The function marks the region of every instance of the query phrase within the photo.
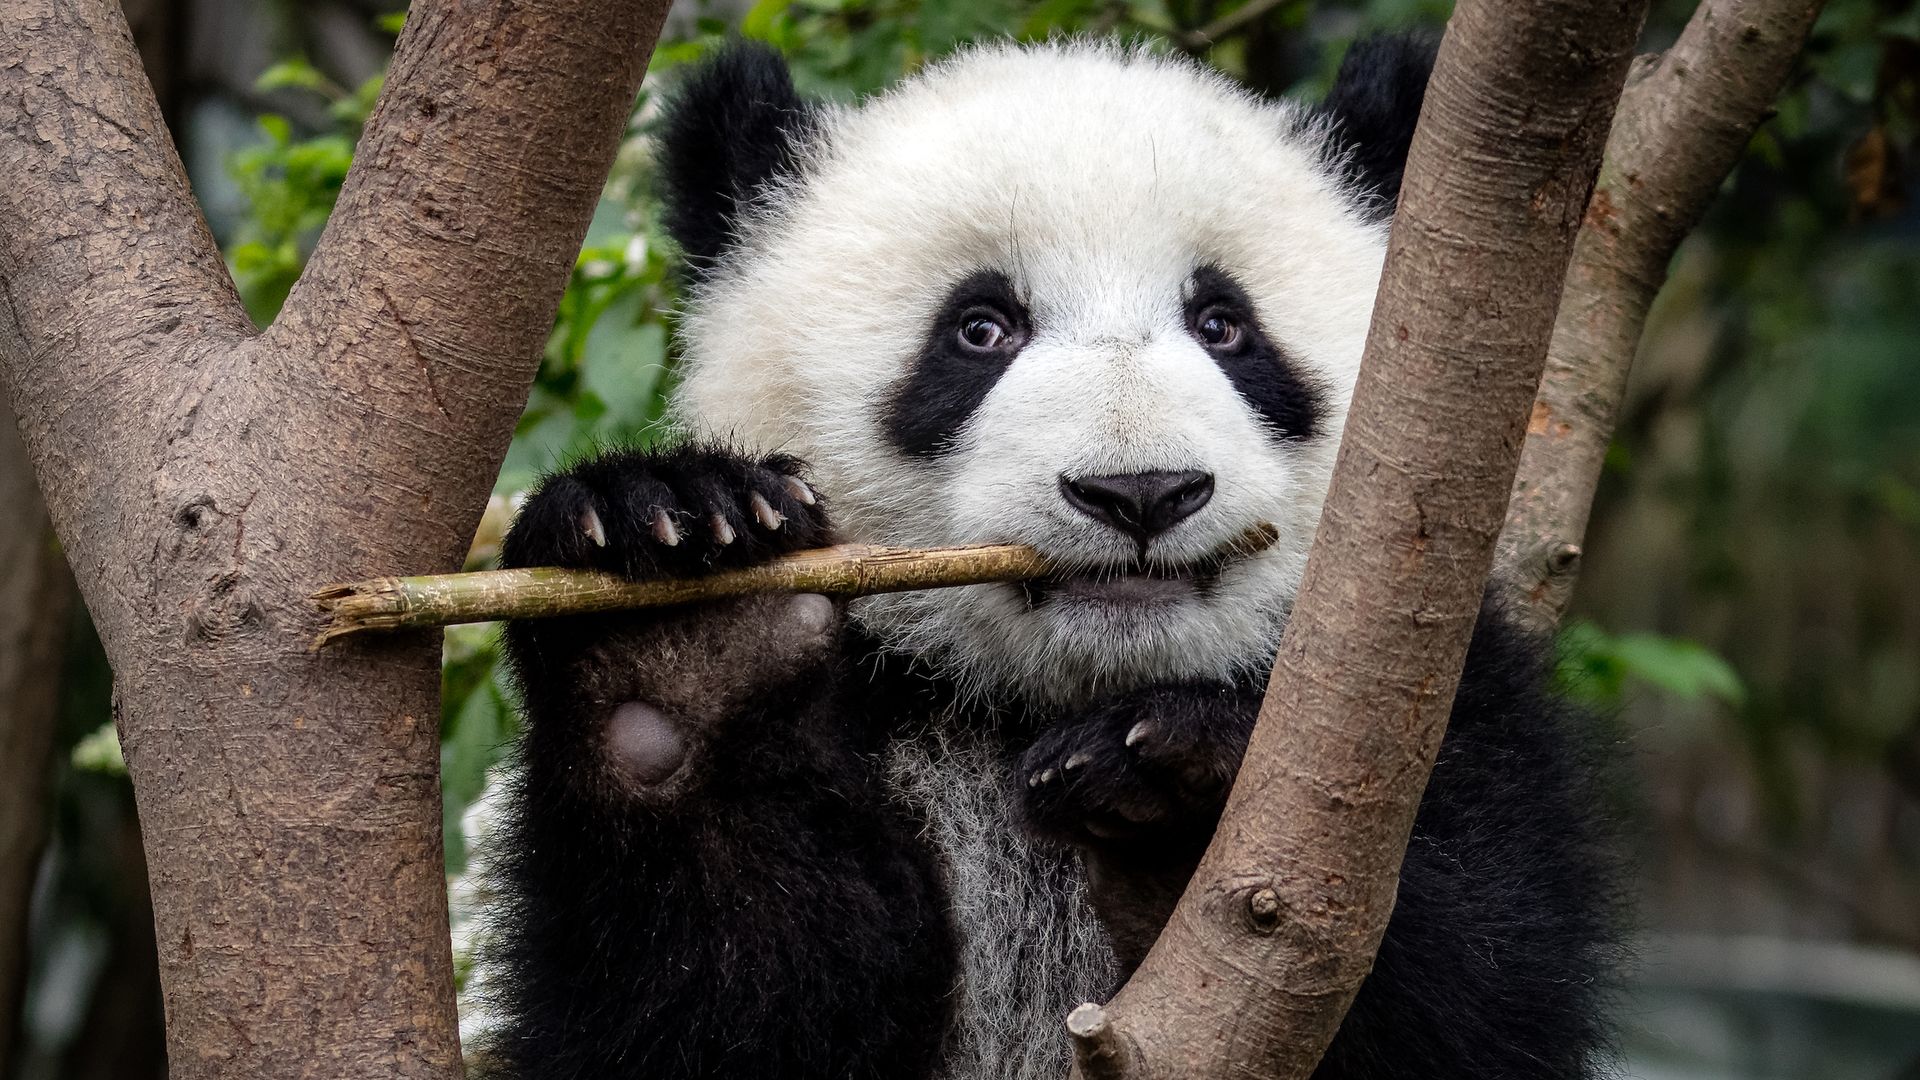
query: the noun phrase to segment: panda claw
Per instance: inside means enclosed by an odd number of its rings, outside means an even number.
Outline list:
[[[1093,759],[1089,753],[1083,751],[1070,756],[1061,767],[1062,771],[1070,771],[1083,767]]]
[[[1148,738],[1153,732],[1153,727],[1150,721],[1143,720],[1137,723],[1129,730],[1124,739],[1124,746],[1131,748]]]
[[[732,544],[736,538],[735,532],[723,515],[716,513],[709,518],[710,526],[715,542],[722,546],[726,546]]]
[[[771,531],[779,529],[785,520],[759,492],[753,492],[749,500],[750,507],[755,517],[762,526]]]
[[[1050,768],[1031,774],[1028,783],[1029,788],[1036,788],[1049,782],[1056,776],[1056,771]]]
[[[811,506],[816,505],[817,500],[811,488],[803,481],[796,477],[790,476],[783,476],[784,485],[790,494],[803,505]]]
[[[579,524],[585,536],[589,539],[598,547],[606,548],[608,541],[604,526],[597,512],[592,506],[588,506],[579,514]]]
[[[679,532],[668,513],[663,509],[655,507],[651,523],[651,532],[655,540],[668,547],[677,546],[680,542]]]

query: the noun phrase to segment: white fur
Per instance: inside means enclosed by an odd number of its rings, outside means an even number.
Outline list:
[[[1060,562],[1098,568],[1132,558],[1126,538],[1068,507],[1058,492],[1058,476],[1179,468],[1213,472],[1217,491],[1202,511],[1155,541],[1150,558],[1183,563],[1224,545],[1259,520],[1278,525],[1282,540],[1265,555],[1230,566],[1209,596],[1136,611],[1060,602],[1029,609],[1014,588],[995,586],[866,598],[855,614],[884,641],[936,661],[974,689],[1063,702],[1157,678],[1222,676],[1269,660],[1316,522],[1365,335],[1384,250],[1384,233],[1331,178],[1324,134],[1289,105],[1258,100],[1196,64],[1114,46],[1076,42],[979,48],[933,67],[859,108],[831,110],[804,174],[743,227],[743,246],[694,297],[686,326],[687,368],[676,415],[691,430],[805,458],[847,538],[918,546],[996,540],[1032,543]],[[948,454],[933,462],[908,458],[884,439],[880,408],[908,368],[948,287],[979,268],[1005,271],[1032,312],[1035,332]],[[1325,392],[1327,415],[1316,440],[1279,446],[1263,435],[1257,415],[1183,327],[1183,292],[1194,269],[1212,262],[1248,290],[1263,326]]]
[[[935,720],[924,732],[893,744],[886,760],[889,784],[925,818],[927,841],[944,855],[945,886],[956,925],[962,929],[956,998],[936,1080],[1056,1080],[1066,1074],[1067,1050],[1060,1023],[1072,1006],[1107,995],[1118,976],[1114,957],[1088,898],[1079,862],[1072,851],[1028,837],[1015,818],[1010,786],[1019,781],[992,736]]]

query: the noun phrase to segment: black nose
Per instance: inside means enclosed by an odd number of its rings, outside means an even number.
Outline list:
[[[1210,499],[1214,490],[1214,479],[1210,473],[1190,471],[1159,471],[1060,479],[1065,499],[1078,510],[1133,537],[1143,548],[1149,540],[1200,510]]]

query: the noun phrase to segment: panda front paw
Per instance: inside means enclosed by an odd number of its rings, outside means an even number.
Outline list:
[[[753,457],[706,445],[691,444],[658,451],[617,451],[601,454],[544,480],[527,501],[503,544],[503,565],[510,567],[547,566],[611,571],[635,579],[692,576],[724,568],[752,565],[786,553],[827,543],[829,531],[823,502],[804,479],[804,463],[785,454]]]
[[[1042,834],[1084,845],[1135,838],[1175,838],[1213,828],[1240,763],[1257,711],[1259,701],[1222,684],[1178,684],[1151,687],[1112,697],[1043,731],[1022,758],[1024,810],[1029,827]]]

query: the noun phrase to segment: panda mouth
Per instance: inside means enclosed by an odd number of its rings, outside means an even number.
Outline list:
[[[1051,575],[1021,583],[1029,605],[1037,608],[1054,602],[1085,603],[1122,607],[1132,607],[1171,604],[1189,598],[1203,595],[1215,583],[1224,560],[1216,556],[1193,563],[1169,566],[1151,564],[1107,567]]]
[[[1260,553],[1277,541],[1278,534],[1274,527],[1262,522],[1203,558],[1179,564],[1140,562],[1055,573],[1020,583],[1020,587],[1031,609],[1058,602],[1130,608],[1173,604],[1191,598],[1203,598],[1216,582],[1224,566]]]

